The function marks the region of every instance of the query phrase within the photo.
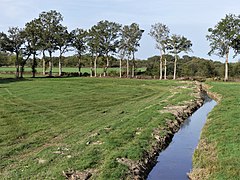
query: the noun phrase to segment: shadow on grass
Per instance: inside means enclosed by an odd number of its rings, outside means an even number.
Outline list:
[[[58,76],[38,76],[40,77],[36,77],[32,78],[34,77],[20,78],[10,78],[0,77],[0,84],[5,84],[18,82],[29,81],[33,81],[35,79],[68,79],[75,78],[77,77],[65,76],[60,76],[62,77]]]
[[[24,78],[1,78],[0,76],[0,84],[5,84],[18,82],[27,81],[33,81],[31,79],[27,78],[28,79]]]

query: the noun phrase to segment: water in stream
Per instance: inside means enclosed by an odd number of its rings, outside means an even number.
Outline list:
[[[152,170],[148,176],[147,180],[188,180],[187,173],[191,171],[192,165],[192,156],[195,149],[198,143],[200,136],[201,131],[206,121],[208,113],[210,112],[217,103],[213,100],[207,97],[206,98],[203,106],[198,109],[195,113],[186,120],[179,130],[174,136],[171,143],[169,145],[165,150],[161,152],[158,158],[158,162]]]

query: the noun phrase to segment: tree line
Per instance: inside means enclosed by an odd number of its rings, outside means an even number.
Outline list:
[[[178,57],[177,76],[186,79],[196,79],[203,80],[206,78],[212,78],[216,80],[219,80],[224,79],[225,73],[225,64],[219,61],[215,61],[207,59],[191,56],[184,55],[182,58]],[[149,76],[157,78],[159,77],[159,62],[160,56],[154,56],[149,58],[148,58],[146,62],[146,75]],[[164,59],[166,58],[168,68],[167,69],[168,78],[172,78],[173,77],[175,57],[171,55],[164,55],[163,58]],[[240,78],[240,60],[239,62],[233,63],[229,63],[229,75],[233,78]]]
[[[23,76],[24,68],[26,64],[31,64],[32,70],[32,76],[35,77],[37,64],[41,61],[43,70],[45,76],[47,63],[49,71],[47,75],[52,76],[52,70],[53,64],[58,60],[59,76],[62,76],[62,64],[65,59],[64,54],[68,51],[76,51],[77,63],[75,57],[74,60],[78,68],[79,75],[81,75],[81,68],[87,64],[90,68],[90,76],[97,76],[97,68],[99,61],[104,70],[103,76],[107,76],[111,61],[117,62],[120,71],[119,76],[122,77],[122,66],[126,66],[126,77],[130,76],[134,77],[136,73],[136,62],[135,54],[138,50],[143,31],[136,22],[129,25],[122,25],[118,23],[105,20],[99,22],[87,30],[79,28],[69,31],[67,27],[62,25],[63,17],[59,12],[53,10],[40,13],[38,17],[25,24],[24,28],[13,27],[9,28],[8,33],[0,32],[0,66],[3,58],[8,57],[8,53],[14,54],[15,59],[16,75],[17,78]],[[172,73],[175,80],[178,73],[177,64],[179,60],[179,54],[182,52],[186,53],[191,52],[192,42],[184,36],[175,34],[170,34],[170,30],[165,24],[159,23],[152,25],[149,34],[155,41],[156,47],[159,51],[158,70],[159,79],[167,79],[167,74]],[[225,65],[225,80],[228,80],[229,69],[228,66],[228,61],[230,49],[234,49],[234,58],[240,51],[240,16],[229,14],[224,18],[213,28],[208,29],[209,33],[206,37],[210,42],[210,50],[209,54],[215,54],[226,58]],[[174,57],[173,67],[166,61],[170,61],[168,57]],[[149,60],[148,68],[148,72],[154,72],[154,69],[150,70],[151,64],[151,60]],[[58,59],[52,55],[57,52],[59,53]],[[168,72],[167,68],[174,68]]]
[[[135,23],[123,26],[115,22],[101,21],[87,30],[77,28],[69,32],[66,26],[62,26],[63,17],[59,12],[52,10],[48,12],[42,12],[39,17],[25,24],[24,28],[13,27],[9,28],[8,33],[0,32],[0,51],[9,52],[15,54],[16,77],[22,77],[25,64],[30,58],[32,61],[32,76],[35,77],[37,62],[37,56],[42,54],[43,64],[43,73],[45,76],[46,66],[46,59],[49,58],[49,76],[52,76],[53,53],[58,52],[59,54],[58,60],[59,66],[59,77],[62,73],[62,62],[63,54],[74,49],[78,57],[78,62],[79,76],[81,73],[82,61],[82,56],[87,54],[92,57],[90,61],[91,72],[91,76],[97,76],[97,60],[101,57],[105,60],[104,75],[107,75],[107,71],[109,64],[110,56],[117,55],[122,59],[127,59],[127,72],[129,68],[129,61],[131,58],[132,65],[134,70],[135,55],[140,45],[139,42],[144,31],[145,30],[140,29],[139,25]],[[135,76],[133,71],[131,76]],[[129,71],[126,75],[129,76]]]

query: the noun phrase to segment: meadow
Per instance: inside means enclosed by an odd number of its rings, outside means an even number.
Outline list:
[[[170,105],[182,105],[189,101],[194,99],[193,93],[196,87],[193,83],[189,82],[149,80],[120,79],[114,78],[28,78],[19,80],[13,79],[0,78],[0,149],[0,179],[8,178],[11,179],[64,179],[62,171],[76,171],[81,172],[85,170],[93,172],[92,179],[115,179],[126,178],[126,174],[128,170],[127,166],[119,163],[116,159],[123,157],[134,161],[141,159],[145,152],[151,149],[153,143],[156,141],[152,134],[157,128],[162,129],[167,126],[167,121],[172,120],[176,117],[169,113],[160,113],[163,108]],[[159,136],[164,136],[167,132],[162,130]]]
[[[208,179],[229,180],[227,179],[235,180],[239,180],[240,174],[240,107],[240,83],[235,83],[231,82],[227,83],[221,82],[207,82],[208,86],[211,88],[210,92],[218,94],[217,96],[221,98],[216,106],[210,114],[207,123],[204,128],[202,132],[201,139],[197,149],[194,155],[193,160],[194,169],[193,176],[197,179]]]
[[[0,75],[2,72],[2,74],[6,72],[9,73],[13,73],[17,70],[16,69],[15,67],[0,67]],[[70,72],[70,73],[74,72],[78,72],[78,68],[76,67],[63,67],[62,70],[64,72]],[[24,69],[25,75],[26,73],[28,77],[30,73],[31,75],[32,70],[31,67],[25,67]],[[109,73],[114,72],[119,73],[119,68],[108,68],[108,71]],[[81,67],[81,72],[84,73],[89,73],[90,75],[90,68],[84,67],[82,69]],[[58,74],[59,70],[58,66],[53,68],[53,73]],[[97,73],[99,74],[103,74],[103,68],[97,68]],[[37,73],[43,74],[42,73],[43,69],[39,67],[37,68],[36,69]],[[138,71],[142,72],[146,71],[146,68],[137,68],[136,71]],[[122,68],[122,71],[126,71],[126,68]],[[46,72],[50,71],[49,70],[47,67]]]

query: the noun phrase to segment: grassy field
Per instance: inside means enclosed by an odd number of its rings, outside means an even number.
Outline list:
[[[43,78],[33,79],[29,78],[24,80],[4,79],[0,79],[0,149],[0,179],[8,178],[11,179],[65,179],[62,175],[62,171],[73,170],[79,171],[88,170],[93,171],[93,179],[119,179],[125,176],[127,171],[127,167],[117,162],[116,158],[124,157],[133,160],[137,160],[141,158],[146,150],[150,149],[152,144],[155,140],[152,134],[155,128],[166,126],[166,121],[175,118],[172,114],[159,112],[164,107],[173,104],[184,104],[184,101],[195,99],[192,94],[195,86],[192,84],[174,81],[141,80],[88,78]],[[161,134],[163,137],[166,132],[162,131]],[[180,88],[184,86],[189,88]]]
[[[210,114],[209,118],[201,136],[201,142],[198,149],[194,155],[194,176],[198,179],[206,179],[213,180],[211,179],[226,180],[240,180],[240,83],[230,83],[212,82],[208,84],[212,87],[210,91],[218,94],[222,97],[219,103]]]
[[[16,70],[16,68],[14,67],[0,67],[0,73],[3,72],[15,72]],[[62,70],[64,72],[78,72],[78,68],[70,67],[63,67]],[[81,72],[84,73],[84,72],[89,73],[90,73],[90,68],[81,68]],[[115,72],[119,72],[119,68],[108,68],[108,72],[114,71]],[[25,69],[24,67],[25,72],[32,72],[32,69],[30,67],[26,67]],[[58,67],[54,67],[53,69],[53,73],[58,73],[59,71]],[[103,73],[103,68],[97,68],[97,72],[99,73]],[[146,68],[137,68],[137,71],[146,71]],[[42,73],[42,68],[36,68],[36,69],[38,73]],[[50,70],[46,69],[46,73],[47,72]],[[124,67],[123,70],[125,70]]]

